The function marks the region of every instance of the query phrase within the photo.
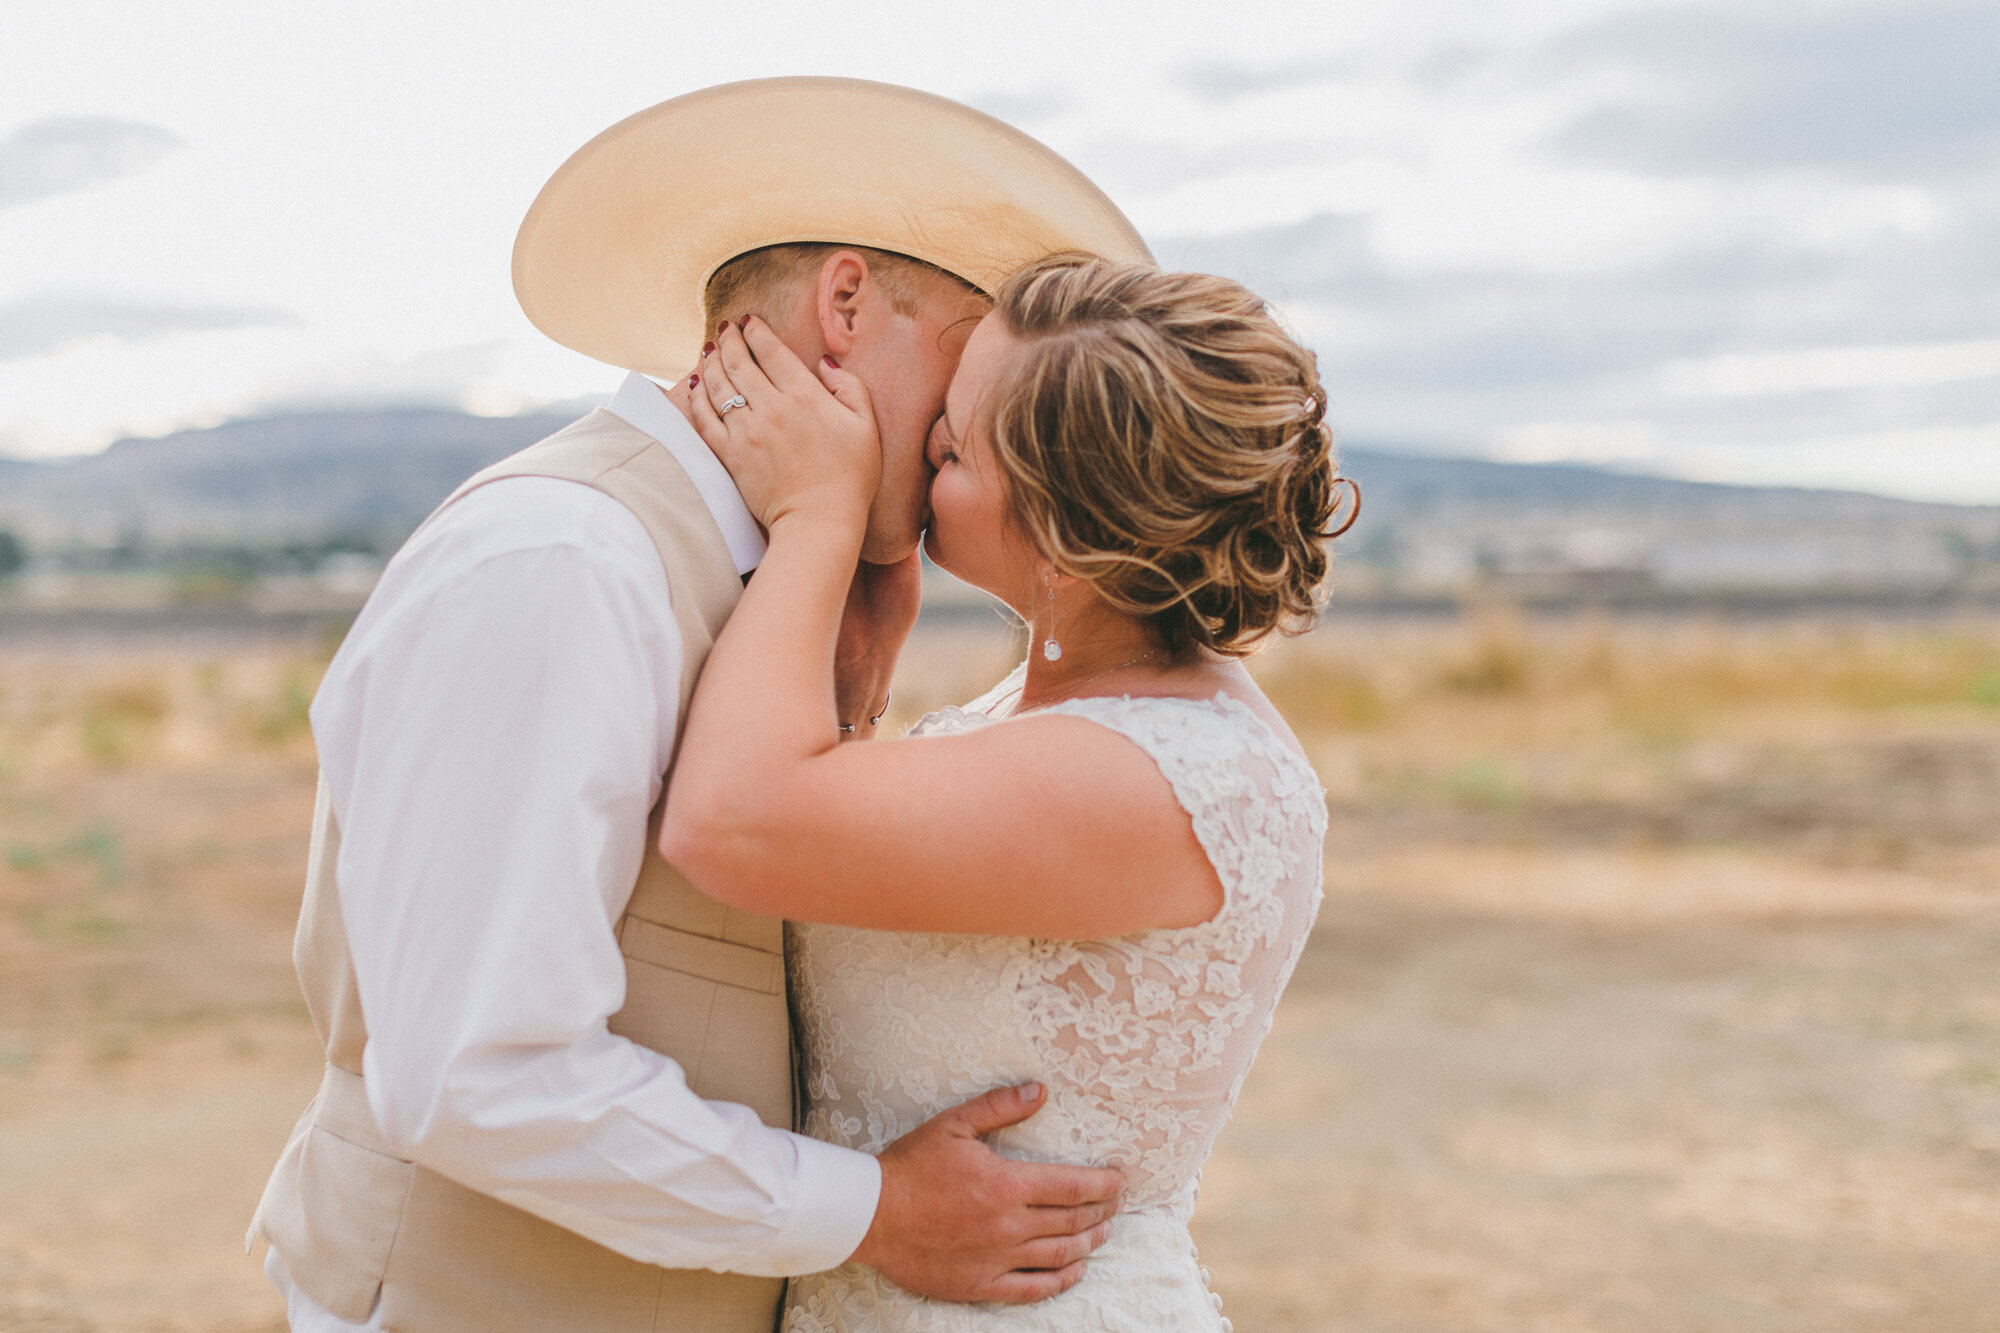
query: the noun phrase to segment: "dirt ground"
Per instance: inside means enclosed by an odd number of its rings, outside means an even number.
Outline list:
[[[1451,623],[1335,624],[1258,666],[1320,767],[1333,818],[1322,921],[1205,1181],[1196,1238],[1239,1330],[1362,1333],[2000,1330],[2000,723],[2000,637],[1991,626],[1526,624],[1492,616]],[[282,1314],[241,1241],[264,1174],[317,1080],[318,1055],[287,961],[314,779],[303,711],[318,669],[309,647],[150,645],[0,648],[0,1332],[279,1329]],[[897,692],[901,718],[984,687],[1008,660],[998,628],[930,633],[914,646]]]

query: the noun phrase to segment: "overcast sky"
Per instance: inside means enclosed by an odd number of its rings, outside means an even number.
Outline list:
[[[1319,351],[1342,435],[1353,444],[1520,459],[1576,459],[1699,478],[1845,486],[1934,499],[2000,501],[2000,7],[1989,0],[1631,3],[1618,0],[1152,3],[624,3],[619,0],[462,4],[205,0],[195,5],[9,0],[0,9],[0,454],[51,455],[284,406],[444,402],[491,414],[609,390],[619,375],[542,340],[513,305],[507,259],[518,220],[549,172],[595,132],[643,106],[710,83],[777,74],[842,74],[910,84],[976,104],[1040,137],[1095,177],[1132,216],[1164,263],[1236,275],[1272,299]]]

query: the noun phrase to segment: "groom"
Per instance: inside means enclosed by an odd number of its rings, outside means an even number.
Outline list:
[[[685,418],[686,380],[667,392],[635,372],[606,407],[465,483],[398,553],[328,671],[312,710],[323,775],[295,959],[328,1058],[324,1081],[277,1165],[252,1225],[297,1330],[404,1329],[435,1333],[573,1330],[767,1333],[788,1276],[859,1260],[936,1299],[1034,1301],[1073,1284],[1118,1201],[1116,1172],[1000,1159],[979,1137],[1034,1114],[1040,1088],[999,1088],[920,1127],[875,1158],[791,1134],[795,1084],[779,925],[706,900],[649,850],[682,716],[704,657],[764,549],[758,527]],[[758,313],[807,360],[830,355],[870,385],[883,441],[884,472],[866,555],[887,564],[913,552],[926,504],[922,445],[983,296],[1020,262],[1068,248],[1143,260],[1145,246],[1103,194],[1040,144],[968,108],[904,89],[832,78],[729,84],[665,103],[614,126],[565,163],[530,209],[513,257],[516,292],[536,326],[577,351],[662,378],[682,375],[719,319]],[[864,739],[886,705],[886,665],[863,654],[843,666],[841,723]]]

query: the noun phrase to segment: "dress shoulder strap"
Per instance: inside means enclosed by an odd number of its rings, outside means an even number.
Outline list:
[[[1167,697],[1104,696],[1067,700],[1037,711],[1085,718],[1120,733],[1149,755],[1167,779],[1225,889],[1226,909],[1272,894],[1298,870],[1300,859],[1321,845],[1326,825],[1325,794],[1310,766],[1244,703],[1220,693],[1208,700]]]

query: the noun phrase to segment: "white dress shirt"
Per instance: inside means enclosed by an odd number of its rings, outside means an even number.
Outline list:
[[[369,1035],[363,1062],[369,1102],[384,1136],[411,1160],[643,1262],[776,1277],[823,1270],[847,1260],[872,1221],[881,1181],[875,1158],[763,1125],[746,1107],[697,1098],[672,1060],[607,1032],[605,1021],[623,1005],[625,966],[613,933],[631,889],[675,735],[682,647],[658,553],[636,516],[597,489],[552,478],[510,478],[478,488],[436,517],[393,558],[328,670],[310,713],[341,841],[335,876]],[[763,537],[723,468],[655,383],[632,374],[607,408],[670,449],[690,475],[744,573],[763,557]],[[356,1331],[300,1293],[274,1250],[265,1263],[299,1333]]]

